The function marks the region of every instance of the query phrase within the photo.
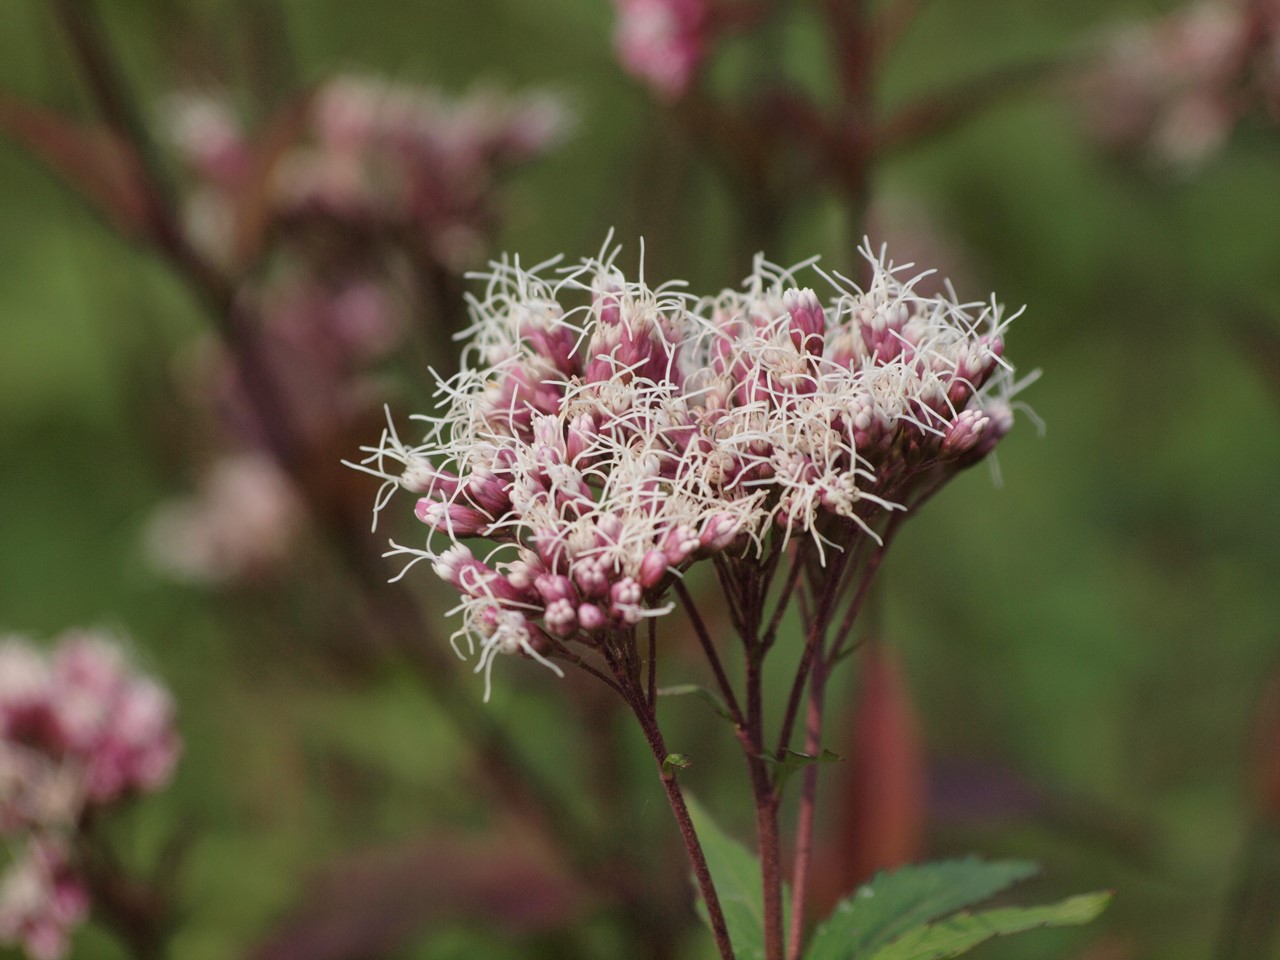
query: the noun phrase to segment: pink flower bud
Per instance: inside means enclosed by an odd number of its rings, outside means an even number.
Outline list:
[[[643,592],[639,583],[632,578],[626,577],[615,583],[610,589],[610,599],[616,611],[624,608],[637,606],[641,601]]]
[[[709,554],[718,552],[730,546],[738,537],[742,528],[742,522],[739,517],[726,513],[721,513],[712,517],[706,522],[698,539],[699,549],[702,553]]]
[[[607,616],[596,604],[585,603],[580,605],[577,612],[578,622],[585,631],[595,631],[607,625]]]
[[[651,549],[643,556],[637,576],[638,582],[646,589],[652,588],[666,575],[668,568],[668,562],[666,554],[662,550]]]
[[[970,452],[980,443],[990,424],[990,417],[979,410],[965,410],[949,425],[943,438],[939,450],[940,459],[949,459],[962,456]]]
[[[508,479],[483,468],[476,468],[468,479],[466,485],[466,497],[490,518],[500,516],[509,510],[511,506],[510,493],[512,485]]]
[[[547,632],[556,637],[565,638],[572,634],[578,623],[578,616],[572,602],[567,599],[559,599],[549,603],[546,607],[543,619]]]
[[[666,556],[669,564],[674,567],[678,567],[688,559],[700,546],[700,541],[696,532],[686,525],[680,524],[671,528],[661,541],[660,548]]]
[[[553,311],[540,304],[521,308],[516,325],[517,333],[530,344],[538,355],[548,360],[555,369],[566,375],[572,375],[580,372],[576,352],[578,335],[572,327],[561,322],[560,312],[557,306]]]
[[[417,502],[415,513],[419,520],[436,530],[454,537],[465,537],[474,536],[487,530],[492,521],[487,515],[476,509],[459,504],[442,502],[425,497]]]
[[[979,441],[966,458],[970,462],[985,457],[1011,431],[1014,421],[1013,412],[1009,405],[1001,400],[989,404],[982,412],[990,420]]]
[[[433,565],[436,573],[462,593],[472,596],[519,602],[526,602],[531,598],[529,589],[519,587],[507,577],[473,557],[465,546],[457,545],[441,554]]]
[[[823,338],[825,331],[825,313],[816,295],[811,289],[789,289],[783,295],[783,304],[791,315],[790,334],[792,342],[798,351],[820,357],[823,352]]]
[[[475,561],[473,553],[466,545],[456,544],[443,551],[432,563],[433,570],[439,578],[457,588],[462,589],[462,571]]]
[[[532,423],[532,441],[535,459],[541,463],[563,463],[566,448],[566,444],[560,420],[556,416],[534,416]]]
[[[610,572],[603,558],[595,556],[588,556],[575,559],[572,565],[572,578],[579,588],[583,597],[592,598],[600,598],[607,595],[611,581]]]
[[[515,560],[505,566],[506,578],[513,588],[523,593],[534,589],[534,582],[537,575],[541,572],[532,564],[523,560]]]
[[[529,641],[531,634],[527,620],[523,614],[518,611],[493,606],[486,609],[482,616],[482,624],[497,651],[509,655],[520,652]]]
[[[570,600],[577,603],[577,593],[571,580],[565,576],[553,574],[542,574],[535,579],[535,588],[545,604],[549,605],[559,600]]]
[[[565,458],[568,463],[573,464],[590,448],[598,434],[596,424],[592,416],[588,414],[580,414],[571,420],[566,431]]]

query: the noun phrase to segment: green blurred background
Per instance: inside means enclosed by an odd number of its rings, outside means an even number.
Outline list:
[[[1045,892],[1114,887],[1114,907],[1090,930],[989,948],[985,956],[1212,957],[1248,849],[1267,867],[1267,828],[1251,785],[1259,762],[1249,748],[1265,691],[1280,665],[1280,135],[1251,123],[1199,171],[1180,177],[1094,147],[1061,87],[1001,100],[963,127],[891,160],[875,178],[882,210],[911,210],[964,267],[960,293],[1028,307],[1008,336],[1008,357],[1045,375],[1024,397],[1048,426],[1042,439],[1025,418],[1000,449],[1001,487],[984,468],[962,476],[907,527],[886,568],[879,611],[882,636],[901,656],[934,769],[929,852],[1031,856],[1046,863]],[[316,866],[369,844],[395,842],[434,822],[482,823],[458,747],[411,679],[393,666],[344,676],[309,648],[325,625],[306,586],[229,595],[166,584],[142,560],[138,537],[150,508],[192,480],[160,443],[152,405],[170,403],[173,355],[205,322],[182,288],[152,258],[117,239],[31,159],[5,140],[0,160],[0,627],[47,637],[74,623],[120,624],[178,696],[187,751],[174,787],[122,817],[121,846],[142,865],[175,828],[194,838],[179,896],[184,913],[172,956],[200,960],[238,956],[295,903]],[[552,85],[572,98],[580,117],[573,141],[512,184],[499,246],[530,258],[595,251],[610,226],[632,254],[642,234],[652,276],[686,276],[698,290],[734,284],[745,272],[730,194],[684,132],[616,67],[608,45],[612,14],[604,0],[362,1],[111,0],[100,5],[135,86],[156,100],[179,82],[251,83],[242,60],[245,23],[270,16],[289,46],[287,71],[304,83],[348,68],[462,90],[479,79]],[[881,98],[887,106],[998,64],[1061,54],[1110,25],[1168,9],[1149,3],[960,0],[928,6],[888,69]],[[34,0],[0,4],[0,89],[84,114],[89,104],[48,9]],[[574,770],[583,745],[555,698],[570,689],[531,665],[501,663],[492,705],[548,771]],[[730,743],[697,708],[673,707],[673,747],[694,756],[689,789],[716,797],[734,828],[748,823]],[[420,958],[557,956],[554,939],[528,941],[441,919],[398,956]],[[771,259],[848,259],[851,239],[837,204],[812,203],[797,215]],[[615,813],[620,830],[640,821],[667,830],[660,794],[637,747],[635,785]],[[801,19],[775,54],[816,87],[828,76],[817,33]],[[74,957],[115,957],[115,942],[91,929],[78,936]],[[731,53],[717,84],[759,67],[749,45]],[[626,955],[602,929],[597,955]],[[977,800],[956,783],[978,777]],[[848,707],[833,696],[834,730]]]

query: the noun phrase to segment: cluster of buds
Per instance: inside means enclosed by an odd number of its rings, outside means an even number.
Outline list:
[[[363,466],[386,481],[380,508],[397,487],[418,494],[416,516],[432,530],[425,550],[397,546],[393,552],[431,561],[437,574],[460,592],[463,623],[453,640],[481,650],[477,669],[487,671],[496,653],[523,653],[549,664],[576,644],[594,647],[672,609],[664,599],[675,578],[702,557],[761,557],[770,538],[810,537],[819,556],[849,547],[858,536],[876,537],[885,517],[989,452],[1011,427],[1012,369],[1002,357],[1005,325],[999,307],[916,294],[915,280],[868,248],[863,251],[872,276],[865,288],[823,273],[835,294],[825,305],[795,274],[758,259],[743,288],[699,299],[675,283],[655,287],[623,277],[615,253],[556,271],[553,263],[526,271],[514,260],[494,264],[484,295],[471,303],[474,322],[459,374],[438,385],[442,403],[421,445],[405,446],[390,428]],[[468,543],[479,538],[493,545],[481,558]]]
[[[676,100],[688,90],[706,54],[711,41],[711,13],[706,0],[614,0],[617,17],[614,38],[615,49],[620,62],[627,71],[665,100]]]
[[[168,782],[180,752],[171,697],[156,681],[132,671],[117,641],[97,633],[73,631],[61,637],[50,655],[17,637],[0,640],[0,834],[18,852],[0,884],[0,940],[19,943],[37,960],[51,960],[63,954],[70,930],[85,918],[89,905],[87,886],[76,865],[74,840],[86,817],[123,799],[159,789]]]
[[[452,99],[435,90],[343,75],[324,83],[309,101],[293,142],[271,162],[266,183],[252,181],[265,173],[247,132],[227,102],[210,96],[184,95],[173,100],[170,125],[174,141],[203,185],[190,210],[191,233],[212,253],[226,258],[234,238],[236,207],[245,192],[264,191],[268,219],[280,221],[320,215],[370,228],[409,231],[437,261],[459,270],[473,262],[493,221],[493,198],[499,177],[508,169],[538,157],[561,141],[568,129],[568,111],[558,98],[543,92],[508,96],[489,89]]]
[[[1100,69],[1089,77],[1086,94],[1094,127],[1104,140],[1121,146],[1142,146],[1167,163],[1183,167],[1196,165],[1221,147],[1239,120],[1261,107],[1275,123],[1280,123],[1280,3],[1275,0],[1205,0],[1148,24],[1131,26],[1111,38]]]

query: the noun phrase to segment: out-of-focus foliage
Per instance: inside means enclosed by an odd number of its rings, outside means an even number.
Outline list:
[[[893,159],[878,172],[871,240],[889,239],[898,260],[941,246],[963,265],[960,294],[1029,304],[1011,331],[1020,364],[1046,373],[1025,398],[1048,426],[1043,440],[1021,427],[1001,447],[1002,486],[974,470],[927,507],[888,560],[878,606],[878,632],[901,656],[929,764],[927,852],[1028,856],[1046,864],[1045,900],[1071,889],[1115,888],[1112,908],[1084,931],[1038,935],[1035,955],[1200,958],[1229,938],[1243,873],[1264,877],[1261,893],[1275,897],[1280,857],[1267,825],[1280,815],[1250,792],[1258,757],[1249,750],[1257,705],[1280,664],[1280,378],[1280,132],[1249,122],[1195,174],[1175,176],[1095,147],[1062,91],[1041,86]],[[402,668],[344,660],[341,627],[324,614],[324,574],[290,588],[211,593],[161,582],[143,561],[140,533],[153,506],[195,480],[178,454],[186,424],[171,381],[175,353],[203,324],[200,310],[157,262],[120,241],[23,153],[0,143],[0,627],[49,636],[74,623],[127,623],[149,670],[166,679],[178,701],[186,756],[173,788],[115,825],[128,860],[147,866],[175,830],[189,835],[174,956],[203,960],[243,954],[298,903],[316,869],[361,849],[430,842],[434,829],[489,826],[464,747]],[[134,84],[157,104],[175,84],[214,80],[268,93],[351,68],[462,90],[477,80],[556,85],[574,100],[581,118],[572,144],[515,181],[498,245],[534,261],[557,252],[595,249],[611,226],[632,253],[642,235],[655,276],[683,276],[702,289],[734,284],[749,268],[730,194],[688,138],[613,62],[605,0],[365,1],[121,0],[100,6]],[[1071,51],[1114,23],[1155,13],[1148,4],[998,0],[927,5],[887,69],[885,104],[995,65]],[[669,854],[673,895],[688,894],[658,789],[630,729],[592,726],[579,683],[507,662],[490,706],[546,772],[572,785],[602,737],[622,770],[610,822]],[[457,957],[630,956],[623,933],[586,911],[571,945],[539,923],[486,924],[472,916],[406,932],[395,956],[440,960]],[[74,112],[87,110],[83,89],[44,3],[0,3],[0,88]],[[669,746],[694,760],[680,779],[708,799],[737,796],[741,771],[727,758],[732,735],[697,698],[671,698]],[[819,91],[830,79],[816,31],[801,20],[780,49],[735,48],[712,84],[728,84],[783,59]],[[837,205],[810,202],[770,256],[779,263],[821,252],[833,266],[854,259]],[[389,370],[399,397],[421,399],[425,362],[415,356]],[[834,731],[852,705],[856,658],[828,693]],[[77,937],[74,956],[116,957],[114,941],[91,927]],[[1028,955],[1018,941],[983,948],[987,957]],[[690,655],[665,681],[701,681]],[[837,823],[839,794],[828,794],[826,812]]]

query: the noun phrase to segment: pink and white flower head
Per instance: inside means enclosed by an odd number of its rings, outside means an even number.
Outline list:
[[[665,100],[676,100],[687,91],[706,53],[709,40],[709,11],[705,0],[614,0],[617,17],[614,38],[615,50],[624,68]]]
[[[69,840],[85,816],[129,796],[157,790],[168,783],[180,752],[171,697],[156,681],[132,669],[118,640],[100,631],[68,631],[46,653],[19,636],[0,639],[0,836],[21,852],[0,881],[0,940],[20,944],[30,957],[54,959],[64,955],[69,931],[88,915],[88,893],[69,852]]]
[[[58,639],[51,654],[46,655],[19,637],[0,642],[0,668],[15,667],[0,690],[0,827],[6,832],[58,824],[71,825],[85,807],[107,805],[127,795],[154,791],[167,783],[180,752],[171,697],[153,679],[132,670],[117,639],[99,631],[70,631]]]
[[[1142,145],[1162,161],[1181,168],[1195,167],[1220,148],[1241,118],[1259,106],[1271,112],[1273,121],[1280,118],[1280,5],[1272,0],[1202,0],[1149,23],[1131,26],[1110,38],[1099,69],[1087,79],[1085,94],[1093,126],[1101,139],[1120,146]]]
[[[401,221],[422,233],[439,261],[461,269],[472,263],[494,214],[490,207],[499,176],[510,168],[538,157],[563,141],[571,125],[571,114],[561,99],[545,91],[511,94],[483,88],[452,98],[435,89],[414,87],[376,78],[343,75],[324,84],[317,93],[311,116],[311,137],[283,159],[274,182],[278,202],[285,213],[321,210],[331,215]]]
[[[374,77],[346,75],[332,78],[318,88],[300,118],[283,117],[280,129],[296,129],[295,137],[273,158],[269,168],[255,169],[255,162],[268,159],[251,149],[252,139],[225,98],[193,93],[172,98],[167,113],[169,135],[196,178],[185,218],[192,238],[212,258],[228,262],[235,253],[241,190],[263,191],[255,200],[273,220],[289,224],[311,217],[357,224],[363,234],[373,225],[412,230],[439,263],[461,270],[475,263],[496,215],[495,200],[500,178],[512,168],[542,156],[565,139],[571,127],[571,113],[562,98],[545,91],[509,93],[483,88],[458,96]],[[254,173],[268,175],[265,183],[255,182]]]
[[[492,263],[483,294],[471,300],[473,322],[460,373],[438,384],[439,406],[420,445],[405,446],[391,426],[362,467],[385,480],[380,509],[397,487],[417,494],[416,516],[430,529],[426,550],[395,545],[391,553],[431,560],[436,572],[462,594],[463,623],[453,640],[460,653],[479,651],[479,670],[487,672],[496,654],[520,652],[546,663],[573,643],[594,647],[672,609],[665,593],[690,565],[707,557],[757,558],[771,537],[809,536],[820,557],[865,535],[877,539],[885,517],[988,452],[1010,426],[1008,399],[1017,388],[1002,343],[1008,321],[997,304],[962,304],[951,294],[925,297],[914,290],[919,278],[867,248],[862,249],[873,276],[864,289],[806,264],[784,270],[760,258],[742,288],[700,299],[675,282],[653,286],[622,274],[615,250],[566,268],[553,261],[527,269],[514,259]],[[826,301],[796,279],[804,269],[831,290]],[[489,542],[482,555],[467,544],[475,539]]]
[[[38,836],[31,839],[0,881],[0,941],[20,945],[31,960],[58,960],[65,955],[71,930],[87,918],[89,910],[89,896],[84,884],[69,861],[63,843],[51,837]]]

